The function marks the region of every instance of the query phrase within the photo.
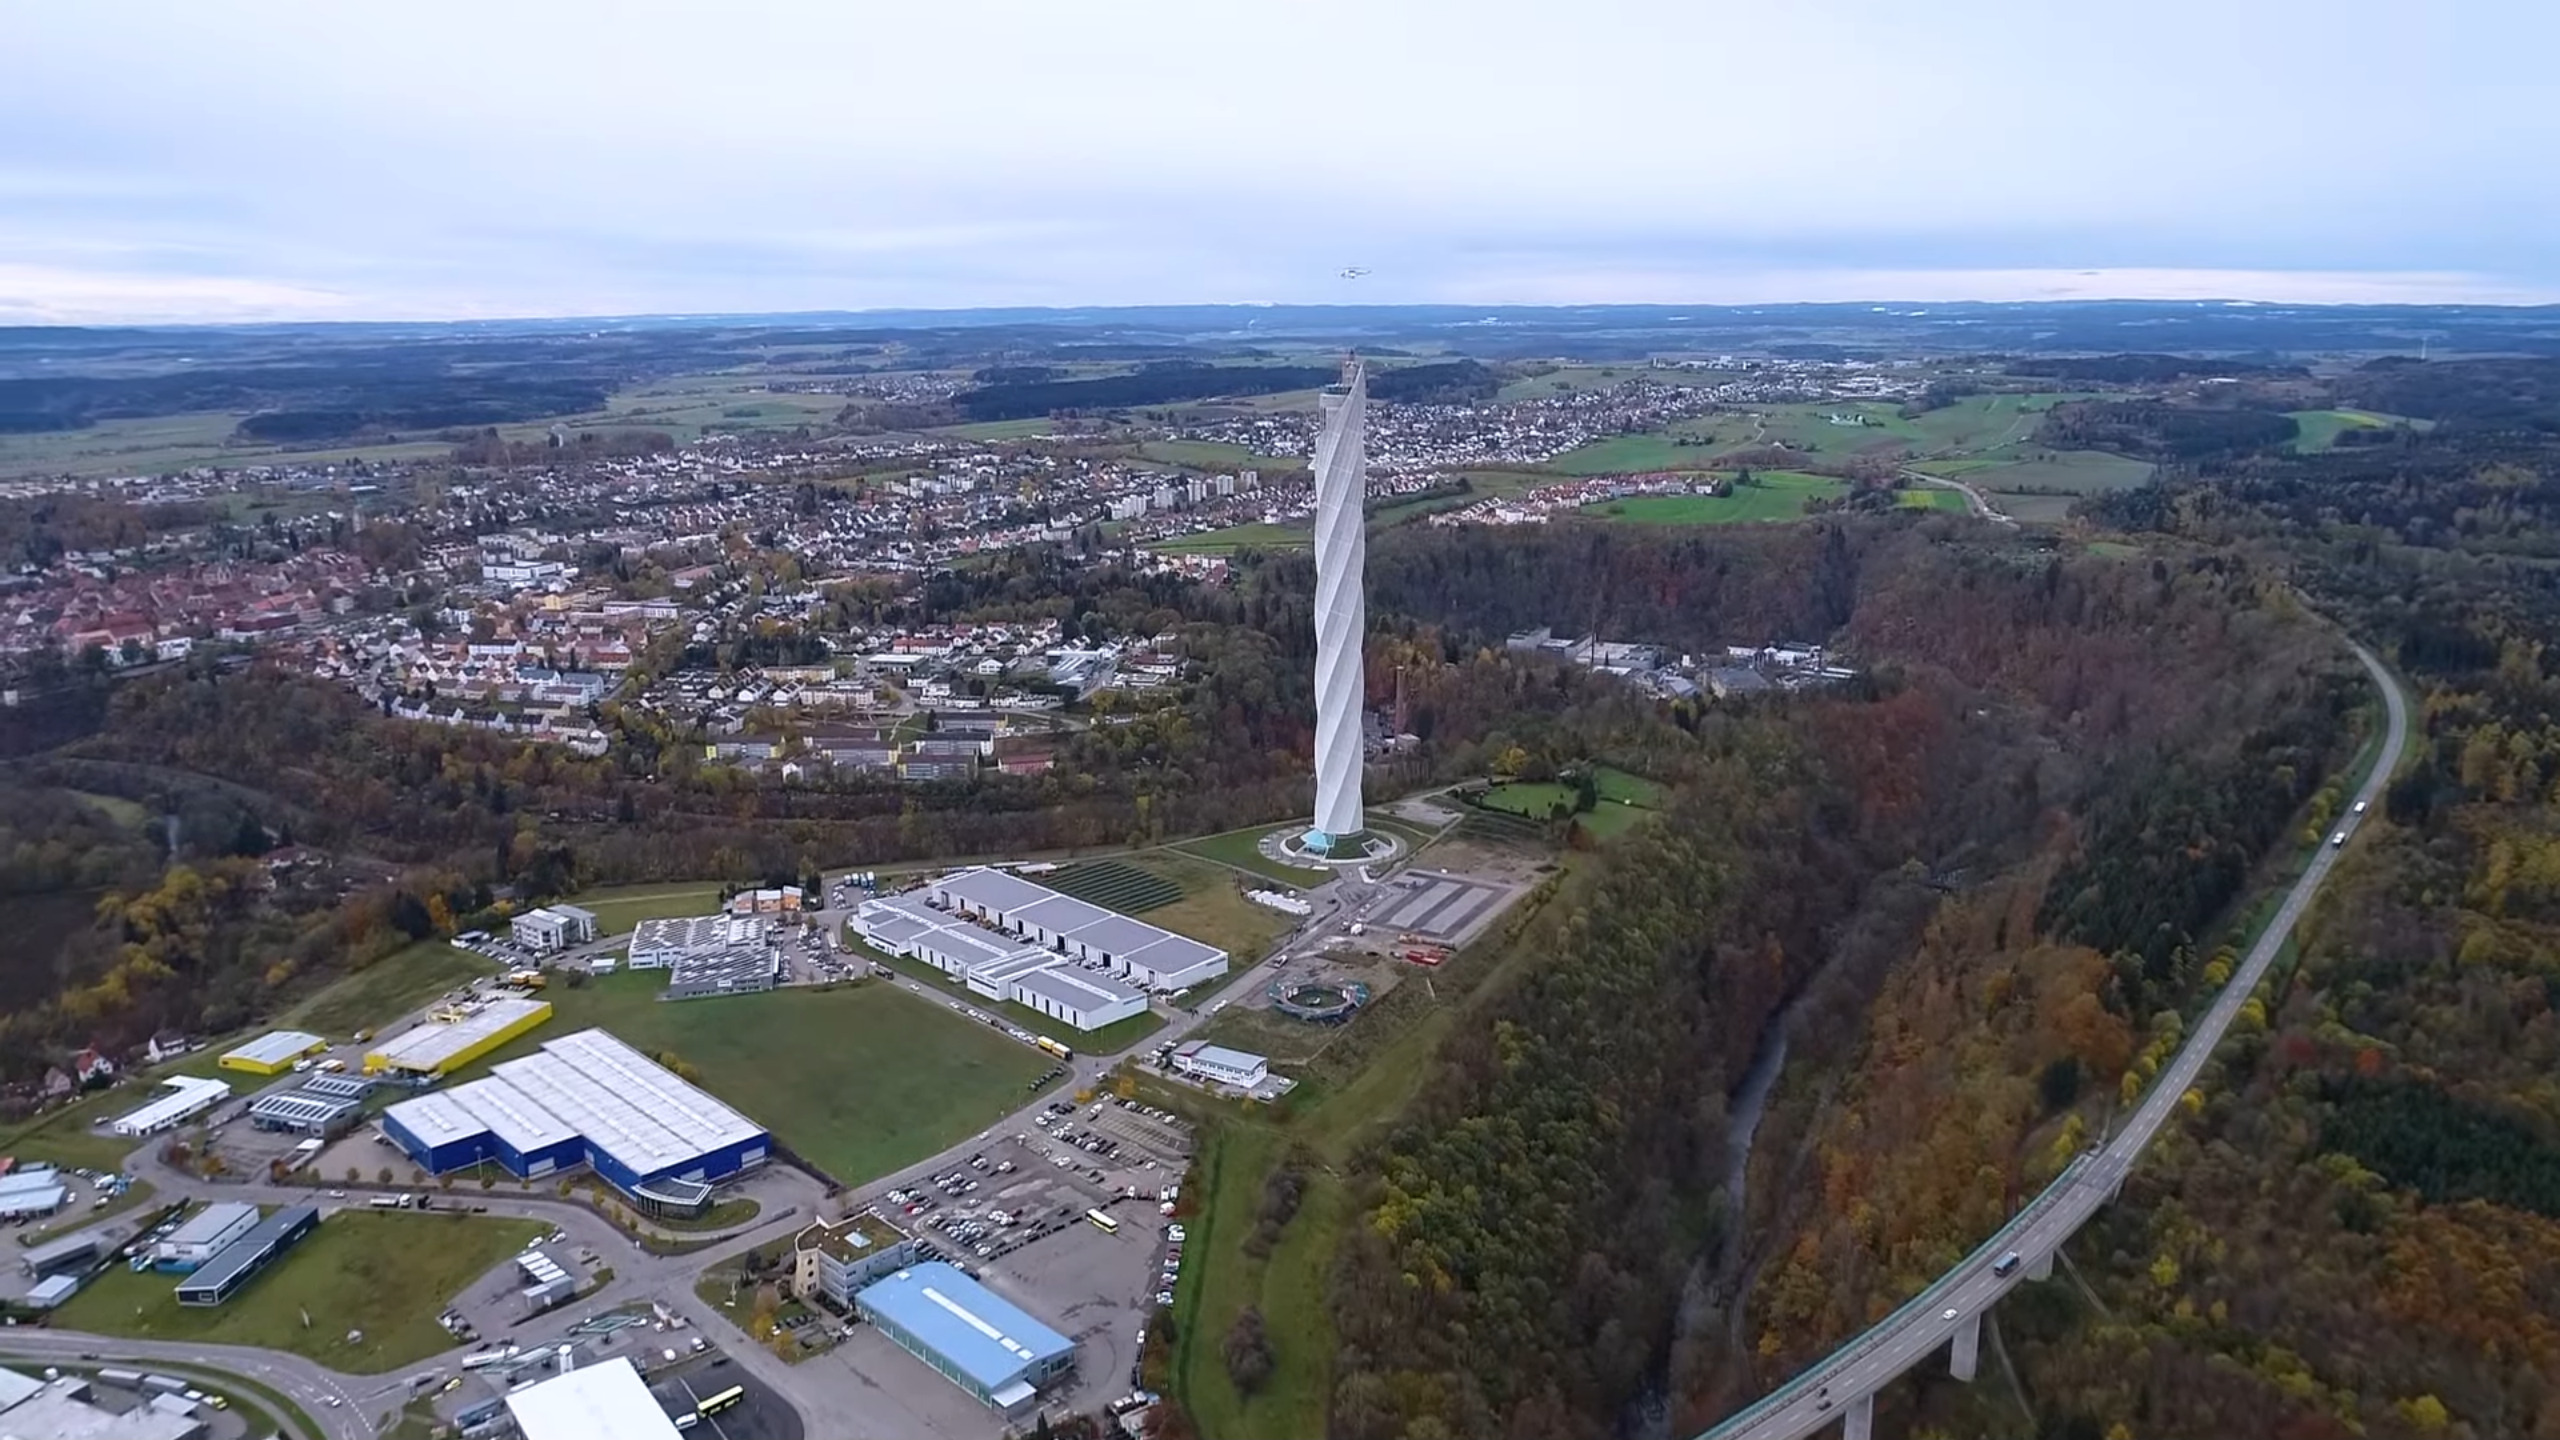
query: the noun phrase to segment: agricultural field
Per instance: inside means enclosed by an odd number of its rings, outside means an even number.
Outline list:
[[[1966,499],[1960,492],[1931,486],[1914,485],[1899,491],[1898,502],[1903,508],[1963,512],[1970,508]]]
[[[1731,496],[1681,495],[1636,496],[1585,506],[1578,514],[1601,519],[1652,525],[1698,525],[1784,521],[1802,517],[1809,500],[1838,498],[1847,492],[1846,483],[1821,476],[1785,471],[1762,471],[1753,473],[1753,483],[1737,485]]]
[[[435,1318],[453,1297],[550,1228],[543,1222],[420,1212],[339,1211],[325,1215],[319,1227],[223,1306],[182,1308],[175,1299],[176,1276],[155,1271],[134,1273],[115,1265],[58,1310],[54,1318],[67,1328],[153,1341],[213,1341],[287,1351],[350,1374],[379,1374],[451,1349],[454,1341]]]
[[[1579,447],[1549,462],[1549,469],[1564,475],[1582,476],[1705,469],[1722,450],[1734,448],[1722,443],[1725,437],[1709,432],[1678,426],[1670,431],[1621,435]]]
[[[315,465],[348,461],[429,458],[446,454],[452,445],[437,440],[289,450],[271,442],[233,439],[244,412],[193,412],[173,415],[105,420],[79,430],[0,435],[0,479],[61,474],[85,477],[131,474],[155,474],[205,465],[238,466],[286,460]]]
[[[1154,542],[1148,548],[1162,552],[1180,554],[1224,554],[1247,548],[1270,550],[1309,548],[1312,544],[1311,530],[1262,522],[1253,522]]]
[[[1055,890],[1122,913],[1136,915],[1181,900],[1183,888],[1160,876],[1114,859],[1079,863],[1039,877],[1040,882]]]
[[[697,1072],[702,1087],[775,1133],[781,1141],[846,1184],[856,1183],[932,1154],[1021,1103],[1051,1062],[1044,1055],[934,1003],[884,984],[871,982],[676,1002],[660,1000],[667,976],[661,971],[622,971],[573,986],[555,983],[544,994],[556,1010],[550,1022],[456,1073],[457,1083],[536,1049],[547,1038],[598,1025],[649,1055],[673,1054]]]
[[[2404,417],[2350,409],[2287,412],[2301,429],[2291,448],[2298,454],[2334,449],[2340,435],[2350,430],[2377,429],[2405,425],[2421,431],[2432,428],[2432,422],[2414,420]]]
[[[934,436],[985,442],[1011,441],[1045,436],[1054,433],[1054,422],[1044,417],[976,422],[934,428],[924,433]]]
[[[2147,462],[2100,451],[2057,451],[2022,449],[1993,456],[1947,461],[1918,461],[1912,468],[1923,473],[1961,479],[1986,493],[2077,496],[2137,486],[2149,480],[2153,467]]]
[[[345,1038],[360,1029],[381,1027],[436,996],[474,979],[496,975],[498,967],[486,958],[453,947],[448,941],[431,938],[402,949],[342,978],[291,1008],[276,1021],[277,1027],[305,1029],[332,1038]]]

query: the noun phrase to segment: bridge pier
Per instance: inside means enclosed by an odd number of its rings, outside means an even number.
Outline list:
[[[1871,1393],[1856,1397],[1847,1403],[1843,1415],[1843,1440],[1872,1440],[1874,1398]]]
[[[2053,1249],[2046,1249],[2036,1254],[2027,1262],[2026,1273],[2029,1279],[2039,1282],[2049,1280],[2053,1273],[2054,1253]]]
[[[1964,1317],[1955,1331],[1950,1346],[1950,1370],[1953,1378],[1969,1383],[1975,1379],[1978,1367],[1981,1327],[1981,1312],[1977,1310]]]

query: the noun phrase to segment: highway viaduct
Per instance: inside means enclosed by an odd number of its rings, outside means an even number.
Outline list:
[[[1970,1381],[1977,1371],[1982,1315],[2014,1286],[2049,1277],[2055,1252],[2121,1190],[2123,1179],[2168,1120],[2265,974],[2343,851],[2343,843],[2321,845],[2237,970],[2120,1131],[2103,1145],[2084,1153],[1988,1240],[1903,1306],[1790,1381],[1707,1431],[1699,1440],[1799,1440],[1837,1421],[1846,1440],[1871,1440],[1875,1396],[1884,1386],[1945,1348],[1954,1377]],[[2387,717],[2383,745],[2337,829],[2340,839],[2350,838],[2399,765],[2407,740],[2409,708],[2398,686],[2371,652],[2356,644],[2354,652],[2382,692]]]

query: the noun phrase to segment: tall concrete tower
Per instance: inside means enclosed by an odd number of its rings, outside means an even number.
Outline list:
[[[1317,787],[1313,827],[1304,839],[1308,849],[1322,853],[1366,828],[1362,801],[1365,609],[1364,590],[1365,538],[1365,370],[1354,359],[1343,383],[1319,396],[1323,423],[1314,453],[1316,589],[1313,616],[1317,638],[1315,767]]]

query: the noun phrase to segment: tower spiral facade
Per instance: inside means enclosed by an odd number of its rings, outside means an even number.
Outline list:
[[[1322,853],[1366,828],[1362,798],[1365,610],[1364,587],[1365,543],[1365,369],[1354,360],[1343,385],[1319,396],[1323,422],[1314,453],[1316,587],[1313,616],[1317,639],[1315,768],[1317,785],[1313,827],[1305,839],[1308,848]]]

